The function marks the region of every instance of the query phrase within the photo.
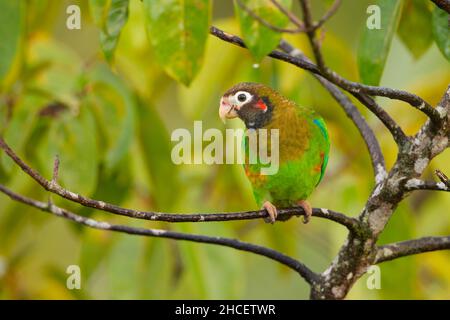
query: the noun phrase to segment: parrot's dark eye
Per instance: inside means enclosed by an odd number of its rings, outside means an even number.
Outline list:
[[[249,92],[245,91],[239,91],[235,93],[234,98],[237,104],[241,105],[246,102],[251,101],[249,100],[253,97],[252,96]]]
[[[243,102],[245,102],[247,98],[245,94],[239,94],[237,97],[238,101]]]

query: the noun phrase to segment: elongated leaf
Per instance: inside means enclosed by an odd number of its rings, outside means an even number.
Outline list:
[[[432,43],[432,35],[431,24],[432,16],[429,1],[423,0],[406,0],[403,8],[399,25],[397,32],[401,40],[417,60],[421,55],[425,53]]]
[[[19,61],[18,57],[21,44],[21,40],[24,24],[24,4],[22,1],[12,0],[2,0],[0,3],[0,78],[0,88],[2,83],[14,68],[14,64]]]
[[[367,25],[365,26],[358,50],[358,64],[360,76],[363,83],[371,85],[378,85],[380,81],[393,37],[398,24],[401,10],[402,1],[382,0],[375,1],[376,7],[374,7],[375,11],[371,13],[368,19],[377,19],[377,15],[380,20],[379,30],[374,23],[375,28],[369,29]]]
[[[265,26],[259,21],[254,18],[235,1],[235,10],[240,24],[241,30],[245,43],[254,57],[258,62],[265,56],[278,46],[281,37],[281,33],[273,30]],[[251,10],[258,16],[269,23],[277,27],[285,27],[289,21],[287,17],[269,0],[241,0],[242,4],[247,8]],[[289,9],[291,5],[292,0],[282,0],[278,2],[287,9]]]
[[[92,17],[96,25],[101,29],[100,40],[101,47],[106,58],[110,62],[112,61],[116,47],[118,43],[121,31],[128,18],[128,14],[129,0],[90,0],[89,4]]]
[[[210,10],[210,0],[144,0],[146,15],[146,23],[149,40],[155,51],[155,55],[159,64],[163,66],[166,72],[175,79],[185,85],[189,85],[200,69],[202,63],[206,40],[209,32]]]
[[[442,53],[446,58],[446,59],[450,61],[450,18],[448,13],[436,7],[433,11],[433,15],[432,19],[433,23],[433,33],[434,39],[438,47]]]

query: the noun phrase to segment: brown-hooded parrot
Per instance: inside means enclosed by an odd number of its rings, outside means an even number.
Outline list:
[[[329,157],[330,141],[325,122],[320,115],[311,108],[300,106],[266,85],[246,82],[237,84],[224,93],[220,102],[219,114],[223,121],[237,117],[243,121],[248,130],[255,130],[257,137],[261,129],[267,129],[267,141],[270,141],[270,129],[279,129],[279,169],[274,175],[261,175],[261,163],[245,163],[245,172],[252,185],[256,202],[268,211],[272,224],[277,219],[277,207],[290,207],[296,205],[300,206],[305,210],[304,223],[308,222],[312,212],[312,208],[306,200],[323,178]],[[245,147],[245,155],[248,160],[250,149]]]

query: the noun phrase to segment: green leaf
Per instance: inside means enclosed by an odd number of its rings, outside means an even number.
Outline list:
[[[21,40],[24,27],[24,2],[15,0],[2,0],[0,3],[0,79],[0,85],[2,86],[11,79],[8,79],[16,68],[19,62],[19,53],[21,45]]]
[[[28,139],[38,120],[37,116],[38,108],[43,105],[45,100],[40,97],[29,95],[28,96],[22,97],[16,104],[13,111],[12,117],[8,123],[3,134],[5,139],[12,148],[18,152],[22,152],[28,142]],[[9,175],[15,166],[14,162],[4,153],[0,153],[0,162],[5,170]]]
[[[446,59],[450,61],[450,18],[448,13],[436,7],[433,11],[432,22],[432,26],[434,39],[438,47]]]
[[[428,1],[424,0],[406,0],[406,1],[403,7],[400,21],[397,33],[404,44],[416,59],[420,58],[427,50],[430,46],[432,41],[432,35],[431,24],[432,16]]]
[[[260,22],[254,18],[235,1],[235,9],[240,25],[243,38],[246,45],[258,63],[265,56],[277,47],[281,38],[281,33],[273,30],[265,26]],[[279,27],[286,27],[289,21],[287,17],[277,9],[275,5],[269,0],[241,0],[242,3],[249,9],[264,20],[273,25]],[[286,8],[289,9],[292,2],[291,0],[282,0],[278,2]]]
[[[206,40],[209,34],[210,14],[210,0],[144,0],[146,15],[146,23],[149,40],[155,52],[156,59],[169,75],[178,81],[188,86],[200,70],[203,58]]]
[[[60,159],[60,167],[59,178],[62,184],[68,188],[78,193],[89,195],[93,193],[97,185],[98,163],[96,133],[95,123],[88,106],[82,105],[80,109],[80,114],[75,117],[67,112],[59,116],[59,119],[53,119],[47,136],[37,152],[41,166],[44,170],[45,174],[49,179],[52,175],[52,166],[54,157],[58,155]]]
[[[101,155],[104,159],[107,170],[111,171],[115,169],[126,155],[132,142],[135,128],[135,100],[131,92],[125,84],[103,64],[94,68],[91,73],[87,76],[91,85],[91,89],[87,97],[90,104],[91,104],[99,134],[99,139],[101,147]]]
[[[92,17],[96,25],[101,29],[100,38],[100,44],[103,52],[107,60],[111,62],[113,58],[116,47],[118,43],[121,31],[127,21],[128,17],[129,0],[90,0],[89,4]]]
[[[75,109],[78,108],[79,101],[77,94],[80,90],[79,81],[82,68],[82,63],[80,58],[73,50],[54,40],[43,37],[39,37],[31,40],[29,45],[31,54],[27,62],[29,64],[27,72],[27,88],[34,90],[38,94],[45,97],[51,101],[55,101],[62,102]]]
[[[363,83],[371,85],[378,85],[381,79],[393,36],[397,27],[401,11],[402,1],[383,0],[379,0],[374,3],[380,8],[379,12],[377,11],[368,15],[368,22],[379,14],[379,17],[381,21],[379,30],[378,28],[369,29],[367,25],[364,26],[364,30],[360,42],[358,50],[358,66],[361,79]]]
[[[139,135],[140,143],[147,168],[150,176],[153,195],[157,210],[169,210],[175,203],[173,195],[177,193],[178,186],[177,173],[177,169],[171,158],[171,144],[170,137],[158,113],[153,107],[141,102],[139,108]]]

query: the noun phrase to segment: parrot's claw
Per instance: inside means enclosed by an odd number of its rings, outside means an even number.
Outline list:
[[[310,218],[312,215],[312,208],[310,204],[306,200],[302,200],[298,202],[298,205],[304,209],[305,213],[305,214],[303,217],[303,223],[305,224],[309,222]]]
[[[263,210],[264,208],[267,212],[269,216],[269,217],[264,218],[264,221],[273,224],[276,220],[278,213],[277,214],[277,209],[273,204],[268,201],[265,201],[263,205]]]

